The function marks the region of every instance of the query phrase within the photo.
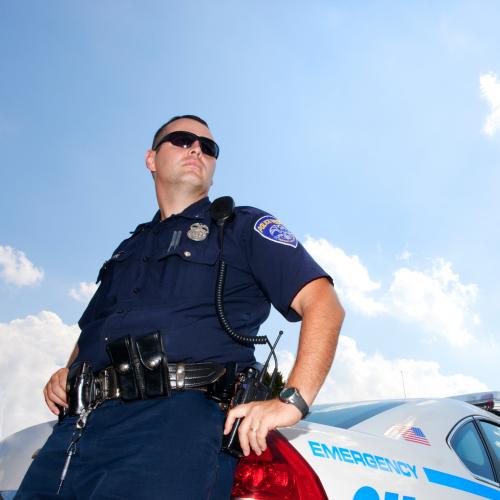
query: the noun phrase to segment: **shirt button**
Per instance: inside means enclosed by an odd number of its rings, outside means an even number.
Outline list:
[[[142,260],[144,261],[142,262],[147,262],[151,259],[150,258],[149,256],[144,256]]]
[[[120,308],[115,311],[119,314],[120,314],[124,313],[124,309],[122,308]]]
[[[185,251],[184,254],[185,257],[189,257],[191,256],[191,252],[187,251]]]
[[[134,294],[138,294],[140,292],[140,288],[136,288],[138,287],[135,288],[132,290]]]

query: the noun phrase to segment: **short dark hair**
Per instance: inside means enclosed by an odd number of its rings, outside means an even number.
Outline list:
[[[152,149],[155,149],[158,141],[163,134],[164,130],[168,125],[177,120],[182,119],[190,119],[198,122],[202,124],[208,128],[208,123],[201,118],[195,115],[191,115],[187,114],[188,115],[183,115],[175,116],[161,126],[157,131],[154,136],[151,150]]]

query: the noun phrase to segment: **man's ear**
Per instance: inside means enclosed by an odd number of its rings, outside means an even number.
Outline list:
[[[150,149],[146,153],[145,160],[146,166],[151,173],[156,172],[156,165],[155,161],[156,157],[156,153],[155,151]]]

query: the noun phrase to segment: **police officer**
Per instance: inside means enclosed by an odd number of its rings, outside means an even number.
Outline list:
[[[159,210],[151,221],[140,225],[116,249],[100,270],[98,278],[99,287],[80,320],[81,334],[66,367],[54,373],[43,390],[48,408],[56,415],[68,407],[66,388],[68,369],[88,361],[95,373],[101,373],[110,363],[111,347],[125,339],[140,339],[150,332],[156,332],[175,377],[168,397],[142,398],[123,403],[124,387],[120,397],[105,401],[89,414],[83,432],[74,433],[78,416],[67,416],[60,421],[32,464],[19,490],[17,498],[144,498],[195,499],[229,498],[236,460],[221,451],[222,434],[229,434],[237,418],[243,418],[238,434],[243,454],[261,454],[266,448],[266,436],[273,428],[295,424],[306,414],[331,366],[344,313],[335,293],[330,278],[314,261],[291,233],[273,216],[252,207],[237,207],[225,230],[223,249],[227,270],[224,292],[226,314],[235,331],[253,337],[269,314],[271,302],[289,321],[302,321],[296,362],[288,378],[287,388],[278,399],[242,404],[233,408],[225,415],[214,401],[207,398],[203,387],[190,387],[185,374],[198,363],[221,367],[233,362],[244,368],[255,362],[252,345],[237,342],[223,331],[215,311],[214,294],[220,249],[217,228],[211,218],[208,192],[211,185],[219,150],[205,121],[193,115],[184,115],[170,120],[155,133],[152,148],[146,152],[146,166],[153,175]]]

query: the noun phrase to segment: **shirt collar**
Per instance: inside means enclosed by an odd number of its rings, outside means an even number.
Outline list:
[[[190,205],[186,208],[179,214],[174,214],[170,217],[181,217],[193,219],[203,218],[205,215],[211,203],[208,197],[205,197]],[[158,210],[152,220],[150,224],[155,224],[159,222],[161,217],[160,210]]]

